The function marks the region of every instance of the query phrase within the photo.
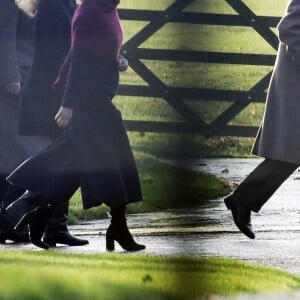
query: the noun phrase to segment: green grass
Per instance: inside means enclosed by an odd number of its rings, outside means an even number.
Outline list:
[[[207,259],[196,257],[163,257],[146,255],[110,254],[84,255],[76,255],[64,254],[52,251],[42,252],[1,252],[0,259],[0,273],[1,277],[0,286],[0,299],[6,300],[15,299],[34,300],[71,299],[75,300],[98,299],[151,299],[156,300],[197,299],[210,295],[229,295],[244,292],[250,293],[288,291],[300,287],[300,278],[293,275],[273,269],[243,263],[227,259]]]
[[[201,261],[202,266],[201,283],[202,287],[201,290],[201,294],[206,296],[214,294],[221,295],[228,295],[244,293],[251,293],[268,292],[273,293],[291,290],[292,289],[298,289],[300,284],[300,278],[291,274],[286,273],[279,270],[264,267],[251,264],[247,264],[242,262],[230,259],[205,259]]]

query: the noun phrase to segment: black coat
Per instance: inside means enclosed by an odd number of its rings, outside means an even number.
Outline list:
[[[60,198],[74,188],[76,184],[80,185],[84,208],[90,208],[104,203],[111,207],[115,207],[142,200],[142,195],[136,166],[121,115],[112,102],[112,99],[117,92],[119,76],[118,71],[107,70],[97,57],[76,49],[73,52],[66,90],[66,95],[73,97],[74,111],[71,129],[63,136],[41,153],[27,161],[12,173],[8,178],[11,183],[48,197],[52,201]]]
[[[59,68],[67,54],[70,46],[70,39],[71,21],[76,5],[74,0],[42,0],[40,4],[36,19],[34,58],[31,78],[20,105],[19,126],[19,133],[28,135],[37,134],[52,135],[58,133],[59,129],[55,122],[54,117],[60,105],[62,91],[54,91],[51,86],[57,75]]]
[[[28,81],[33,62],[32,60],[34,48],[33,46],[34,34],[34,20],[20,11],[12,0],[2,0],[0,12],[0,143],[1,147],[0,158],[0,172],[2,176],[12,171],[18,164],[31,155],[37,152],[49,142],[44,137],[30,136],[17,136],[18,126],[18,120],[19,98],[11,97],[3,88],[4,85],[15,82],[21,82],[22,86],[21,94],[23,93],[23,89]]]

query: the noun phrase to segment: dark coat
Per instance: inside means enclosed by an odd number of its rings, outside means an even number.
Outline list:
[[[54,117],[57,112],[61,102],[62,90],[54,91],[51,87],[57,75],[58,70],[67,54],[69,49],[71,36],[70,32],[71,28],[71,21],[76,5],[74,0],[42,0],[40,4],[36,19],[35,42],[33,67],[30,81],[21,102],[19,120],[19,133],[28,135],[37,134],[52,135],[59,132],[59,128],[55,122]]]
[[[40,154],[30,159],[13,172],[8,179],[11,183],[26,188],[55,200],[61,197],[60,193],[67,193],[68,188],[72,189],[76,183],[81,187],[84,208],[90,208],[104,203],[111,207],[115,207],[142,200],[142,195],[136,166],[121,115],[111,101],[117,91],[119,76],[118,71],[106,69],[103,63],[95,56],[74,48],[73,52],[67,89],[66,93],[74,96],[74,112],[71,130],[64,136]]]
[[[292,0],[289,4],[286,14],[281,20],[278,26],[280,44],[278,53],[268,92],[264,117],[263,121],[253,148],[253,154],[267,158],[296,164],[300,165],[300,120],[299,116],[300,110],[300,18],[300,0]]]
[[[5,174],[11,172],[18,164],[31,155],[38,151],[48,143],[40,137],[25,137],[17,135],[17,122],[18,116],[19,98],[13,98],[4,92],[3,85],[16,82],[21,82],[22,86],[22,93],[30,74],[33,56],[34,20],[26,15],[15,6],[14,1],[8,0],[1,1],[0,20],[0,144],[1,148],[0,157],[0,173]]]

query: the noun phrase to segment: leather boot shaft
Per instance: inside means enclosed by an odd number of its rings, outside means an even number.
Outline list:
[[[9,205],[6,209],[7,214],[10,216],[10,220],[11,222],[14,226],[15,227],[21,222],[25,215],[36,209],[37,207],[43,203],[43,198],[35,194],[28,190],[22,194],[18,199]]]

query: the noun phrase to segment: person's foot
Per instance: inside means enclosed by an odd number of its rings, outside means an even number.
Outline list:
[[[46,231],[43,238],[43,241],[51,247],[55,247],[57,243],[66,245],[71,246],[82,246],[90,243],[89,242],[89,241],[84,239],[80,239],[70,234],[71,233],[67,230],[63,230],[65,231],[48,232]]]
[[[15,231],[1,232],[0,237],[0,244],[6,244],[6,241],[11,241],[14,243],[28,243],[30,242],[29,233],[23,232],[21,232],[14,230]]]
[[[6,240],[10,240],[15,241],[16,235],[16,230],[14,230],[14,228],[11,222],[10,217],[5,210],[1,210],[0,213],[0,243],[5,244],[6,242]]]
[[[255,234],[252,227],[251,220],[251,210],[250,210],[237,201],[237,198],[232,194],[230,195],[224,199],[224,202],[226,206],[232,213],[233,219],[236,225],[241,232],[251,239],[255,239]]]
[[[29,231],[21,230],[23,231],[18,230],[14,230],[14,232],[10,233],[7,238],[15,243],[28,243],[30,242]]]
[[[115,249],[115,243],[113,242],[117,241],[122,248],[127,251],[138,251],[143,250],[147,247],[146,246],[141,244],[136,243],[129,231],[126,224],[117,228],[113,225],[111,223],[107,230],[106,235],[106,247],[107,251],[114,251]]]

